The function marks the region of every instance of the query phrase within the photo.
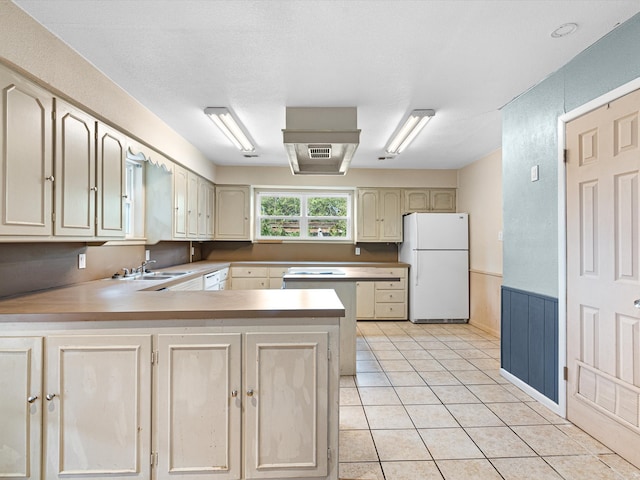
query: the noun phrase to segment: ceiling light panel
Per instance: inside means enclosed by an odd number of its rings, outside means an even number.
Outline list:
[[[422,109],[418,110],[413,110],[409,116],[399,128],[389,141],[385,150],[388,154],[399,154],[406,149],[406,148],[430,120],[435,115],[435,111],[431,109]]]
[[[227,107],[207,107],[204,111],[205,113],[213,122],[237,148],[243,152],[251,152],[255,151],[255,147],[243,130],[239,123],[232,115]]]

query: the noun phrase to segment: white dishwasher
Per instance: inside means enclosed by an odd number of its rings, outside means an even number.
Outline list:
[[[226,285],[226,280],[228,276],[228,268],[223,269],[203,275],[203,289],[211,291],[220,290],[224,290]]]

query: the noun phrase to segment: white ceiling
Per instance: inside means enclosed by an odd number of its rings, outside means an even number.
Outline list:
[[[21,7],[202,151],[217,165],[288,165],[282,141],[286,106],[357,106],[361,141],[350,168],[459,168],[501,147],[501,107],[572,59],[576,55],[640,10],[640,0],[232,0],[13,0]],[[245,159],[202,113],[207,106],[226,106],[233,110],[257,144],[258,158]],[[420,108],[436,109],[436,116],[408,149],[393,160],[378,161],[391,134],[409,111]],[[576,22],[580,28],[571,36],[554,40],[549,34],[566,22]]]

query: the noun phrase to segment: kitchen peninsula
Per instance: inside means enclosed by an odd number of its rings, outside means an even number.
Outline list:
[[[2,378],[0,446],[12,454],[0,456],[0,475],[53,479],[70,475],[104,479],[116,477],[147,479],[203,479],[219,473],[228,478],[315,478],[338,479],[339,319],[346,311],[333,290],[267,290],[173,291],[162,288],[176,281],[105,279],[0,301],[0,368]]]

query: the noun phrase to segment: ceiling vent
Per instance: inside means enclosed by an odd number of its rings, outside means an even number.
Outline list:
[[[357,107],[286,107],[286,127],[283,131],[283,140],[293,175],[345,175],[354,154],[358,146],[360,131],[357,127]]]

